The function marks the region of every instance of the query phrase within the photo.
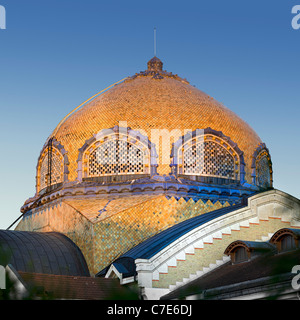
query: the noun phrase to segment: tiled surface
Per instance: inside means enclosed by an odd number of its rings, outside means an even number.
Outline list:
[[[54,275],[34,273],[20,272],[19,273],[23,281],[30,289],[34,285],[37,290],[35,293],[40,299],[56,299],[79,300],[113,300],[124,299],[124,297],[128,297],[134,299],[138,298],[133,291],[124,286],[120,285],[119,279],[115,279],[95,277],[81,277]]]
[[[15,230],[26,231],[49,232],[54,231],[61,232],[71,239],[79,247],[83,254],[88,265],[90,272],[92,272],[94,259],[93,252],[93,225],[78,211],[67,204],[60,201],[55,201],[50,205],[45,205],[33,210],[31,215],[21,220]]]
[[[145,133],[151,141],[151,129],[159,130],[166,129],[170,132],[174,130],[183,136],[185,130],[192,130],[210,127],[215,130],[221,131],[232,139],[244,153],[246,164],[246,180],[251,183],[250,171],[251,157],[255,149],[261,140],[248,124],[241,119],[237,115],[209,96],[179,78],[165,77],[161,79],[155,79],[151,76],[143,75],[115,86],[90,102],[69,117],[61,126],[55,136],[57,140],[61,142],[68,154],[69,160],[69,180],[75,180],[77,176],[77,167],[78,149],[82,147],[85,141],[101,130],[107,128],[112,128],[121,121],[127,122],[127,126]],[[170,171],[169,163],[170,157],[171,143],[166,154],[162,153],[162,141],[155,141],[159,156],[158,173],[167,175]]]
[[[92,222],[96,223],[105,219],[111,216],[127,210],[127,209],[145,202],[159,197],[160,196],[154,195],[148,195],[144,195],[132,196],[124,198],[118,198],[110,200],[106,199],[101,199],[89,198],[64,200],[64,202],[72,207],[83,215]]]
[[[196,203],[192,200],[186,202],[182,198],[178,201],[173,198],[168,200],[163,196],[158,197],[147,201],[116,214],[107,219],[103,219],[98,223],[94,225],[95,270],[100,270],[119,256],[144,240],[173,225],[179,222],[187,219],[228,205],[226,202],[223,206],[217,201],[214,205],[210,201],[203,203],[201,199]]]
[[[66,200],[65,203],[71,206],[83,215],[93,223],[93,234],[94,268],[95,272],[98,272],[117,257],[149,237],[179,222],[203,213],[218,209],[229,205],[227,202],[222,205],[219,201],[213,204],[210,200],[205,203],[201,200],[195,203],[191,198],[188,202],[181,198],[178,201],[173,198],[168,199],[164,196],[159,196],[142,195],[110,200],[92,200],[85,199],[79,200]]]
[[[164,195],[152,196],[141,195],[111,200],[106,199],[98,200],[81,199],[73,200],[66,200],[50,206],[46,205],[35,210],[33,214],[22,220],[17,227],[18,230],[36,231],[55,231],[62,232],[78,245],[85,257],[91,273],[97,273],[105,267],[116,258],[139,243],[167,228],[177,223],[198,215],[230,205],[226,201],[223,205],[219,202],[212,203],[210,200],[205,203],[201,200],[195,202],[191,199],[187,202],[182,198],[178,200],[171,198],[167,199]]]

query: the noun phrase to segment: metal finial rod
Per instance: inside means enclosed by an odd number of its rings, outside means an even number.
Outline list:
[[[154,55],[156,58],[156,28],[154,28]]]

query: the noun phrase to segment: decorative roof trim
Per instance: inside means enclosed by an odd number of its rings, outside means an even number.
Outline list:
[[[144,71],[139,72],[132,76],[127,78],[124,82],[132,81],[133,79],[141,77],[150,76],[154,79],[159,80],[163,79],[165,77],[170,78],[181,81],[183,83],[189,84],[189,83],[184,77],[184,79],[180,77],[176,74],[171,73],[173,72],[168,72],[162,69],[163,68],[163,64],[161,60],[157,57],[153,57],[152,59],[148,61],[147,65],[148,69]]]
[[[224,252],[224,254],[229,255],[233,253],[236,249],[240,247],[244,247],[247,251],[247,252],[256,251],[268,251],[273,249],[274,250],[273,246],[268,242],[248,241],[241,240],[237,240],[235,241],[234,241],[230,244],[227,247]]]
[[[238,241],[235,241],[228,245],[229,246],[225,249],[224,254],[229,255],[238,248],[241,247],[245,248],[247,252],[250,252],[250,248],[245,244],[246,243],[240,240],[236,240]]]
[[[269,149],[267,148],[265,143],[260,143],[262,144],[259,144],[257,148],[255,150],[252,156],[252,161],[251,166],[252,170],[254,168],[255,170],[256,165],[256,161],[257,157],[261,152],[265,150],[268,154],[269,155],[271,164],[272,164],[271,159],[270,152],[269,154]]]
[[[89,196],[93,195],[102,198],[113,197],[117,195],[124,196],[137,194],[140,192],[146,192],[149,194],[159,194],[163,193],[169,197],[173,196],[177,198],[192,198],[197,200],[201,199],[214,201],[218,195],[224,197],[218,201],[226,201],[231,204],[235,203],[245,196],[253,194],[253,190],[239,187],[229,189],[225,185],[221,186],[205,186],[201,183],[193,184],[185,183],[184,181],[174,180],[166,180],[167,177],[160,176],[164,181],[156,181],[150,178],[138,179],[133,182],[129,181],[117,184],[103,184],[88,182],[77,183],[73,182],[66,183],[64,187],[42,196],[36,196],[29,199],[25,202],[21,209],[22,214],[30,210],[55,200],[64,198],[65,197],[76,197]]]
[[[300,231],[299,229],[283,228],[281,229],[280,229],[276,232],[273,235],[270,240],[270,243],[275,244],[280,241],[280,239],[284,236],[289,235],[293,236],[293,238],[297,240],[300,239]]]

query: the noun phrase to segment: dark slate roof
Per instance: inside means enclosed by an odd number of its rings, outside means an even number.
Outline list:
[[[173,242],[185,234],[201,225],[221,216],[242,208],[248,206],[245,204],[240,204],[238,205],[230,206],[209,212],[186,220],[175,225],[167,229],[162,231],[134,247],[114,261],[118,263],[123,263],[127,260],[130,260],[126,263],[134,264],[130,269],[134,271],[126,276],[131,276],[135,274],[135,265],[134,260],[139,258],[142,259],[149,259]],[[110,265],[99,272],[96,276],[104,276],[109,269]]]
[[[5,265],[10,264],[18,271],[61,275],[84,276],[90,276],[89,271],[84,257],[80,250],[69,238],[62,234],[57,232],[32,232],[22,231],[0,230],[0,264]]]
[[[274,250],[275,247],[268,242],[253,241],[243,240],[241,241],[250,249],[254,250],[256,249],[261,250],[265,249],[266,250]]]
[[[239,246],[243,244],[252,251],[262,252],[269,251],[276,251],[276,246],[268,242],[252,241],[244,240],[236,240],[234,241],[228,245],[224,252],[225,254],[229,254],[236,246]]]
[[[249,288],[254,285],[251,281],[263,280],[259,282],[262,285],[271,284],[271,277],[289,274],[293,277],[291,271],[294,265],[300,265],[300,249],[292,251],[278,254],[273,254],[272,251],[268,253],[252,259],[250,261],[237,264],[232,264],[229,262],[195,280],[180,287],[160,298],[162,300],[181,299],[187,296],[203,293],[205,294],[207,299],[210,299],[214,297],[208,295],[209,291],[216,295],[221,292],[224,293],[232,293],[241,289]]]
[[[33,295],[45,299],[69,299],[96,300],[134,300],[138,299],[138,292],[133,288],[120,285],[119,279],[118,279],[72,276],[43,274],[23,272],[18,272],[20,281],[24,284],[30,295]]]
[[[287,230],[291,231],[298,240],[300,237],[300,229],[288,228],[283,228],[279,230],[278,231],[286,229]]]

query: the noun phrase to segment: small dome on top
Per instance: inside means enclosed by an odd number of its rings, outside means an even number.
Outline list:
[[[150,71],[155,71],[157,72],[162,71],[163,65],[162,61],[158,58],[155,56],[150,60],[149,60],[147,64],[149,72]]]

